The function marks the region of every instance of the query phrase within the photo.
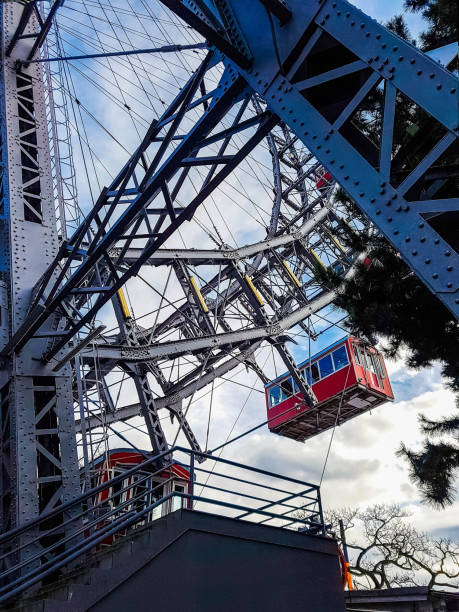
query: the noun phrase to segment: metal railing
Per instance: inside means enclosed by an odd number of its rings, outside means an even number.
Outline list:
[[[233,461],[176,446],[133,467],[106,481],[46,514],[0,536],[0,603],[18,596],[26,590],[56,578],[85,560],[85,555],[114,542],[115,538],[124,537],[179,507],[226,516],[230,518],[297,530],[315,534],[325,534],[319,486]],[[177,475],[173,468],[178,465],[189,471],[189,480]],[[181,491],[172,489],[178,479],[187,486]],[[187,457],[187,463],[172,458],[174,454]],[[204,468],[197,462],[198,458],[207,460]]]

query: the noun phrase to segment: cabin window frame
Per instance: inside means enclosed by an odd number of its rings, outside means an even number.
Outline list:
[[[352,344],[354,357],[355,359],[355,363],[359,366],[365,368],[364,356],[361,351],[359,345],[355,343]]]
[[[320,374],[320,380],[322,380],[334,374],[335,372],[334,363],[332,355],[332,352],[330,352],[317,359],[316,363],[317,363]],[[327,374],[323,375],[322,372],[322,368],[320,364],[328,357],[332,368],[332,371]]]
[[[291,376],[286,376],[273,386],[269,387],[268,392],[268,398],[269,396],[268,404],[270,409],[280,404],[284,401],[294,396],[298,391],[295,391],[295,384]],[[275,389],[280,390],[279,399],[275,404],[271,402],[272,397],[271,393]],[[288,396],[282,385],[286,383],[290,383],[291,391]]]
[[[372,355],[372,357],[374,364],[376,374],[381,380],[382,381],[387,377],[386,374],[381,355],[377,352]]]
[[[334,349],[331,354],[332,354],[333,358],[334,372],[337,372],[342,369],[350,365],[350,361],[348,352],[346,344],[344,344]],[[334,356],[336,351],[343,349],[345,349],[344,350],[346,357],[346,363],[337,368],[336,365],[335,358]]]

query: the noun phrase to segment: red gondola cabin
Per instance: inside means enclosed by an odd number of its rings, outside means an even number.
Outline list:
[[[99,498],[100,503],[107,503],[112,507],[116,507],[135,497],[135,509],[139,510],[164,497],[174,491],[185,493],[189,493],[189,487],[190,475],[188,470],[178,463],[174,463],[168,467],[159,470],[150,464],[143,470],[130,475],[101,491]],[[111,449],[94,462],[93,486],[98,486],[126,472],[136,465],[143,463],[147,459],[143,454],[132,449]],[[145,518],[147,522],[158,518],[187,505],[186,499],[175,496],[152,510]],[[138,485],[134,484],[139,481]]]
[[[265,386],[269,430],[280,435],[303,441],[334,426],[338,414],[338,425],[387,401],[392,401],[394,397],[382,354],[374,348],[354,337],[347,337],[335,343],[299,365],[300,369],[315,393],[318,403],[311,409],[302,401],[302,396],[289,374],[284,374]]]

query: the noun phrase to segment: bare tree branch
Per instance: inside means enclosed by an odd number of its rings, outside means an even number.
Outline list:
[[[355,584],[363,588],[388,588],[392,586],[399,586],[458,587],[459,545],[447,538],[432,538],[414,528],[408,520],[410,515],[406,510],[397,505],[377,504],[363,510],[356,508],[336,509],[326,512],[326,523],[330,524],[334,537],[340,542],[339,519],[343,521],[344,530],[350,557],[350,567]]]

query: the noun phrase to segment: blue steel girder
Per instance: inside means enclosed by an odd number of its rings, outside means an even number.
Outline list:
[[[239,63],[237,70],[328,170],[392,244],[422,282],[459,318],[458,274],[459,262],[454,227],[458,228],[459,204],[457,182],[449,183],[459,158],[458,135],[459,131],[458,78],[439,64],[344,0],[287,0],[286,6],[292,18],[280,22],[267,1],[219,0],[214,3],[219,9],[224,1],[237,24],[238,36],[248,47],[253,62],[248,69]],[[357,119],[368,118],[368,100],[376,95],[380,96],[380,140],[375,145],[359,127]],[[418,137],[402,148],[396,140],[396,129],[402,97],[410,106],[412,130],[423,128]],[[173,11],[179,0],[162,0]],[[207,34],[208,41],[218,47],[218,40]]]

